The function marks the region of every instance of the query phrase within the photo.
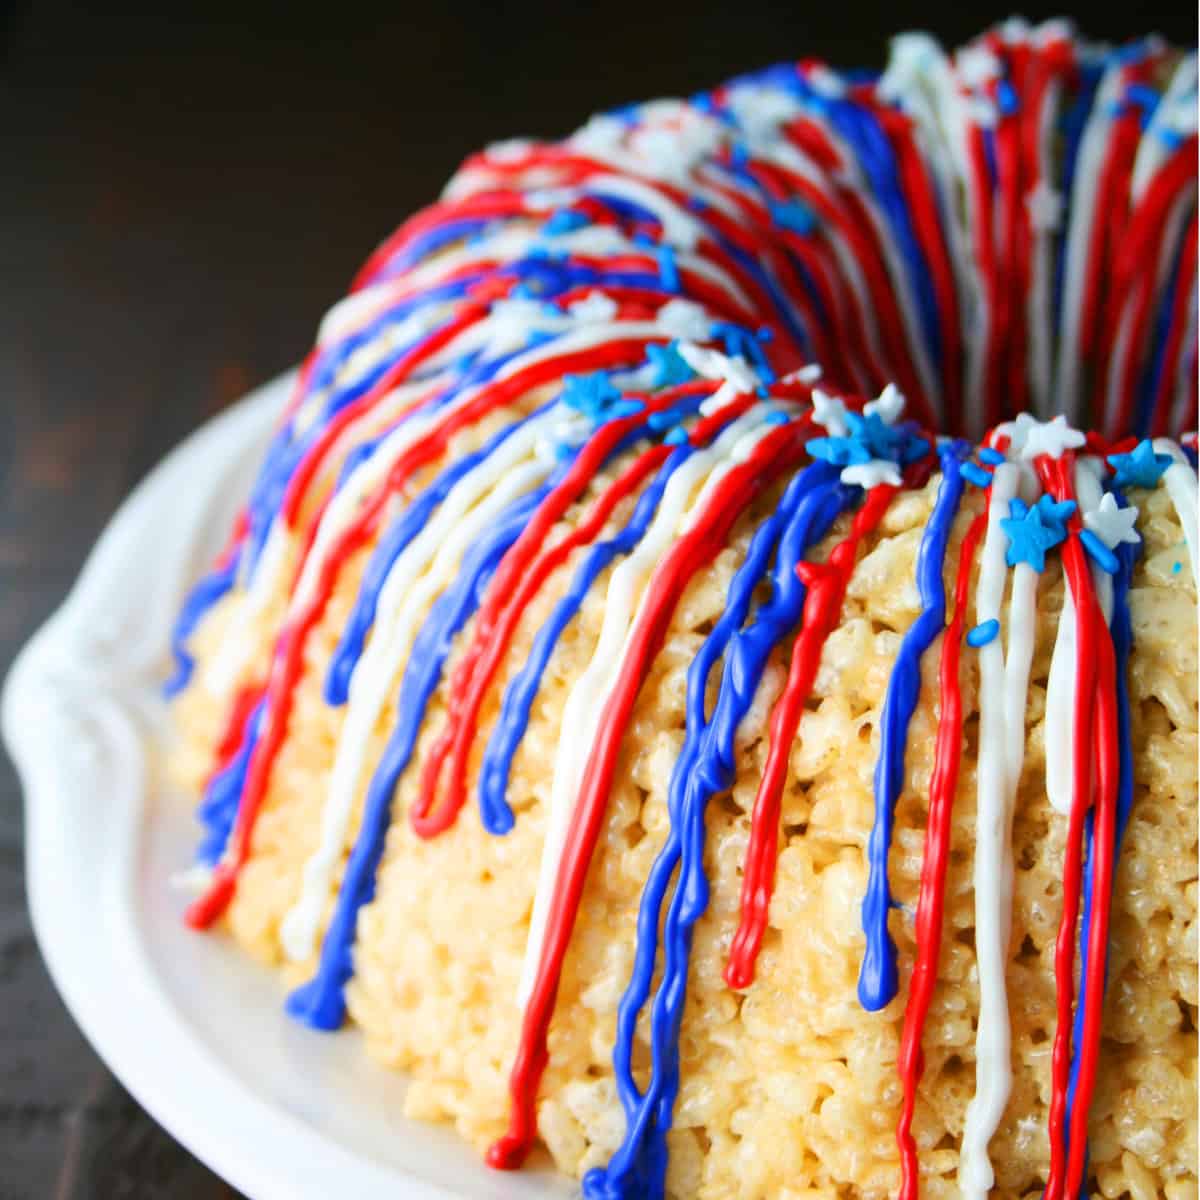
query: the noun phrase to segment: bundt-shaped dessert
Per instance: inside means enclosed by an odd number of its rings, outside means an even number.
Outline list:
[[[1151,38],[1114,49],[1082,41],[1066,24],[1009,22],[949,56],[923,34],[899,37],[880,76],[801,60],[681,101],[655,101],[599,116],[562,142],[506,142],[468,159],[436,203],[384,241],[322,326],[226,551],[186,604],[176,636],[177,773],[204,796],[190,924],[215,924],[289,979],[288,1012],[319,1030],[353,1019],[378,1059],[409,1072],[408,1113],[452,1122],[499,1167],[517,1166],[538,1139],[590,1197],[1034,1196],[1197,1196],[1197,475],[1197,325],[1196,61]]]

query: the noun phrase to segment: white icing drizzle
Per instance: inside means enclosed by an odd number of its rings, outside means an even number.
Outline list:
[[[1012,897],[1011,800],[1020,766],[1009,758],[1011,746],[1007,716],[1017,684],[1016,660],[1010,677],[999,636],[980,648],[979,737],[977,768],[977,827],[973,882],[976,908],[976,951],[979,977],[980,1007],[976,1038],[976,1090],[967,1110],[958,1174],[960,1190],[967,1200],[985,1200],[995,1178],[987,1147],[1002,1116],[1011,1089],[1010,1028],[1005,977]],[[976,623],[999,620],[1005,590],[1007,536],[1000,523],[1020,488],[1021,469],[1008,461],[994,468],[976,598]],[[1023,737],[1024,708],[1020,717]]]
[[[291,561],[291,551],[298,537],[278,515],[271,525],[264,548],[243,599],[217,649],[203,672],[204,686],[214,696],[228,695],[241,677],[256,647],[256,632],[266,610],[285,585],[283,577]],[[431,427],[433,414],[418,413],[394,430],[371,456],[358,465],[332,499],[323,514],[289,606],[289,614],[296,613],[311,601],[327,554],[344,530],[354,521],[362,501],[381,485],[395,460]]]
[[[1046,769],[1046,789],[1049,802],[1059,814],[1069,814],[1072,802],[1072,767],[1074,752],[1074,719],[1075,681],[1077,677],[1076,606],[1068,575],[1064,572],[1063,604],[1054,644],[1047,682],[1044,730]],[[1103,466],[1099,459],[1087,455],[1076,461],[1074,477],[1077,500],[1084,515],[1100,507],[1103,493],[1101,482]],[[1106,624],[1111,617],[1112,599],[1112,579],[1093,563],[1089,568]]]
[[[322,811],[319,844],[303,867],[301,893],[282,921],[279,938],[289,959],[300,961],[310,957],[335,869],[342,852],[373,734],[428,604],[453,580],[464,552],[515,498],[536,485],[551,468],[536,452],[538,443],[563,415],[556,408],[526,422],[453,487],[422,531],[396,559],[379,594],[376,617],[368,643],[351,676],[346,716],[341,728],[327,796]]]
[[[745,444],[744,438],[763,426],[769,407],[757,404],[723,431],[711,445],[694,453],[669,479],[654,517],[639,544],[613,571],[604,597],[602,629],[588,665],[575,682],[563,706],[560,727],[571,735],[558,739],[544,841],[518,993],[518,1004],[524,1009],[533,986],[544,943],[549,906],[553,894],[563,848],[582,778],[607,700],[617,680],[630,638],[636,628],[641,610],[639,604],[652,571],[709,493],[703,486],[695,504],[688,504],[695,490],[715,468]]]
[[[1095,211],[1096,185],[1110,141],[1111,114],[1120,91],[1123,68],[1118,64],[1107,68],[1103,75],[1079,145],[1072,189],[1070,220],[1065,249],[1061,323],[1054,389],[1057,409],[1073,421],[1078,418],[1082,400],[1081,372],[1083,365],[1079,350],[1083,290],[1089,262],[1089,248],[1095,221],[1104,217]]]

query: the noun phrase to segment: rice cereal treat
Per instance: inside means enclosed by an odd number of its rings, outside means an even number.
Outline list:
[[[498,1168],[516,1168],[539,1140],[590,1200],[861,1197],[1197,1196],[1197,508],[1196,423],[1196,61],[1151,38],[1114,49],[1086,42],[1064,23],[1007,22],[950,55],[924,34],[899,37],[877,78],[804,60],[737,79],[688,101],[655,101],[596,117],[565,141],[497,144],[467,160],[438,201],[385,240],[323,323],[226,551],[187,601],[176,634],[174,773],[203,800],[191,925],[217,926],[287,980],[287,1012],[319,1031],[353,1021],[380,1062],[409,1074],[408,1114],[451,1123]]]

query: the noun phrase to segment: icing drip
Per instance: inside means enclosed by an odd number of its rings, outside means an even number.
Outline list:
[[[753,980],[754,965],[766,925],[773,884],[778,837],[779,805],[787,764],[803,705],[815,678],[823,644],[836,624],[861,540],[878,527],[897,489],[894,485],[881,484],[868,492],[862,508],[856,513],[848,536],[834,548],[825,564],[800,563],[795,568],[806,588],[801,628],[793,647],[787,683],[770,716],[770,750],[754,803],[751,832],[743,878],[740,921],[731,946],[725,977],[731,988],[747,988]]]
[[[620,1005],[613,1066],[628,1125],[624,1142],[605,1170],[592,1173],[584,1181],[585,1196],[638,1196],[662,1191],[666,1166],[666,1132],[678,1083],[678,1042],[692,930],[707,904],[707,888],[703,873],[704,811],[709,798],[733,784],[736,731],[753,703],[769,653],[799,617],[805,589],[794,569],[805,549],[825,533],[835,516],[854,499],[854,490],[838,483],[835,469],[818,462],[793,479],[776,512],[756,530],[745,559],[731,585],[725,612],[689,667],[686,737],[673,771],[669,794],[671,829],[648,878],[639,913],[636,955],[630,982]],[[632,1057],[637,1019],[646,1002],[657,957],[658,929],[666,894],[673,878],[675,889],[664,926],[665,966],[656,994],[652,1023],[653,1078],[644,1093],[633,1080]],[[771,573],[771,596],[743,629],[752,598],[773,549],[777,553]],[[704,715],[708,679],[723,654],[721,684],[710,720]]]
[[[903,789],[905,749],[909,725],[919,696],[921,659],[945,624],[945,592],[942,574],[950,533],[965,486],[958,466],[967,449],[966,442],[952,442],[938,452],[943,479],[918,552],[916,574],[923,610],[902,641],[890,678],[881,720],[881,745],[874,778],[875,816],[868,844],[868,883],[861,910],[866,947],[859,977],[858,994],[863,1007],[873,1012],[886,1006],[896,994],[898,983],[895,948],[886,925],[893,903],[887,875],[894,807]]]
[[[898,1064],[904,1091],[903,1107],[897,1129],[902,1169],[900,1200],[914,1200],[918,1193],[917,1149],[911,1134],[917,1088],[924,1068],[921,1038],[936,982],[943,923],[946,874],[949,856],[952,811],[958,780],[962,749],[962,701],[959,677],[959,664],[972,565],[987,522],[985,513],[974,518],[960,548],[953,616],[944,633],[939,679],[942,700],[929,791],[929,829],[922,865],[919,896],[914,925],[917,949],[902,1032]]]
[[[562,964],[589,863],[603,816],[604,802],[626,720],[647,667],[664,634],[673,608],[687,581],[717,553],[738,514],[748,501],[779,472],[794,464],[801,449],[795,424],[768,432],[746,462],[733,467],[714,490],[703,513],[668,551],[650,581],[646,602],[633,629],[585,768],[560,862],[558,882],[550,900],[544,947],[523,1017],[521,1038],[510,1078],[511,1105],[508,1132],[488,1153],[489,1164],[502,1167],[517,1166],[527,1153],[537,1130],[533,1111],[537,1085],[547,1062],[546,1036]]]

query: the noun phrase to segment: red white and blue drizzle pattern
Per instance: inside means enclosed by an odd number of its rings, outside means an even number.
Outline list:
[[[520,997],[523,1019],[512,1070],[509,1131],[488,1153],[494,1166],[518,1166],[536,1137],[535,1101],[560,974],[628,716],[684,588],[711,561],[755,496],[779,483],[780,501],[755,530],[717,622],[689,668],[685,738],[669,786],[669,833],[646,883],[613,1057],[627,1135],[608,1165],[583,1181],[589,1198],[663,1195],[692,932],[709,899],[703,861],[706,803],[734,781],[734,740],[769,658],[791,642],[786,684],[769,712],[769,753],[755,800],[738,925],[725,975],[732,988],[749,987],[769,908],[789,748],[861,546],[899,492],[942,474],[915,568],[923,608],[898,652],[881,723],[859,995],[867,1010],[883,1009],[899,990],[886,863],[923,658],[939,637],[940,714],[915,931],[917,951],[902,1032],[901,1195],[917,1196],[918,1161],[910,1126],[922,1067],[921,1038],[938,962],[951,817],[962,745],[961,655],[980,655],[979,830],[974,872],[980,993],[976,1091],[962,1136],[961,1189],[982,1198],[994,1179],[987,1148],[1010,1094],[1009,1026],[1004,977],[1012,880],[1010,825],[1021,764],[1038,583],[1048,553],[1061,556],[1068,588],[1047,690],[1047,794],[1068,825],[1050,1119],[1050,1200],[1083,1193],[1087,1116],[1095,1077],[1114,869],[1134,790],[1125,672],[1132,637],[1126,597],[1140,541],[1127,488],[1169,488],[1196,573],[1196,450],[1166,437],[1196,423],[1196,61],[1151,38],[1115,49],[1082,42],[1066,24],[1011,21],[950,56],[923,34],[898,37],[883,75],[836,71],[814,61],[780,65],[683,102],[658,101],[599,116],[561,143],[506,142],[468,159],[438,202],[384,241],[323,325],[226,551],[186,604],[176,632],[177,692],[196,672],[187,640],[209,608],[232,588],[244,593],[236,622],[196,682],[229,700],[229,715],[203,802],[202,891],[187,916],[207,927],[230,902],[288,721],[306,645],[349,557],[373,549],[323,687],[327,703],[346,708],[316,850],[280,933],[287,955],[320,965],[287,1009],[317,1029],[341,1024],[357,913],[372,897],[398,779],[410,764],[431,694],[442,685],[449,716],[422,765],[420,796],[407,816],[425,838],[449,828],[464,803],[478,714],[523,610],[553,571],[579,550],[572,579],[506,689],[477,780],[482,823],[497,836],[512,828],[507,774],[556,641],[609,567],[600,645],[566,700],[563,723],[583,733],[560,744]],[[266,678],[247,680],[255,623],[279,593],[290,597]],[[963,542],[953,587],[943,580],[953,524],[969,487],[987,495]],[[631,1068],[635,1024],[650,1005],[652,1072],[641,1088]],[[567,533],[557,522],[614,460],[621,469]],[[381,761],[367,762],[369,735],[389,702],[397,718]],[[491,432],[475,452],[447,460],[448,440],[486,420]],[[804,557],[848,513],[845,534],[820,565]],[[352,846],[329,927],[318,932],[346,842]],[[366,786],[362,824],[350,842],[354,800]],[[632,515],[613,533],[609,517],[629,497]],[[539,386],[550,397],[533,411],[522,401]]]

